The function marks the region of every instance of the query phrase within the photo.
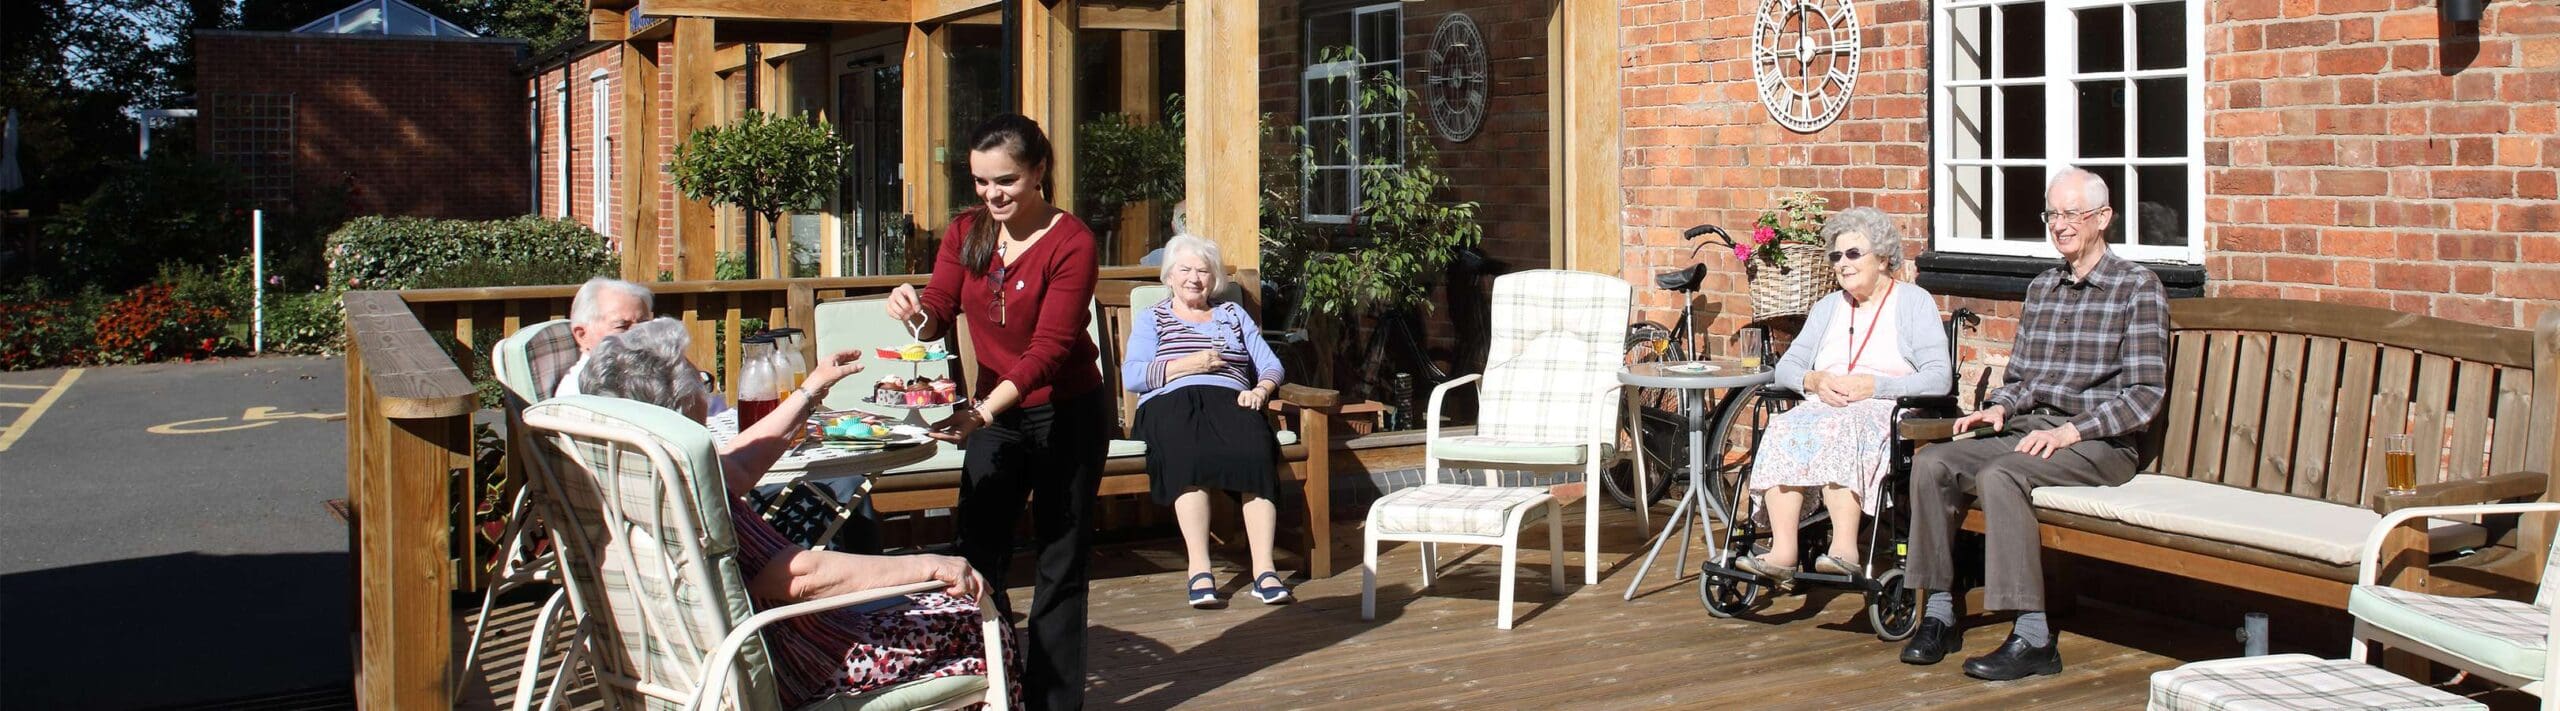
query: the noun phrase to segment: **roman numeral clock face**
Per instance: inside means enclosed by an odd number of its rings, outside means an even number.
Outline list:
[[[1859,68],[1860,32],[1857,14],[1850,0],[1762,0],[1755,22],[1752,49],[1757,90],[1762,103],[1781,125],[1798,132],[1815,132],[1837,119],[1850,100]]]

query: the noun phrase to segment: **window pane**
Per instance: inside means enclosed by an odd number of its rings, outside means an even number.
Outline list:
[[[1342,116],[1350,114],[1350,80],[1348,76],[1338,75],[1309,80],[1308,87],[1310,105],[1308,109],[1308,116]]]
[[[2043,208],[2042,194],[2045,181],[2045,169],[2034,167],[2011,167],[2000,169],[2001,184],[1999,193],[2007,199],[1996,201],[1994,207],[2004,219],[2003,233],[1997,236],[2006,240],[2035,242],[2043,241],[2045,237],[2038,214]]]
[[[1317,169],[1311,173],[1311,184],[1305,195],[1310,215],[1348,215],[1350,211],[1349,193],[1351,169],[1347,168]]]
[[[2078,104],[2079,156],[2084,157],[2125,157],[2126,82],[2119,80],[2097,80],[2077,82]]]
[[[2140,206],[2136,227],[2141,245],[2185,246],[2188,242],[2185,235],[2186,217],[2193,209],[2187,190],[2187,166],[2144,166],[2136,168]]]
[[[2173,157],[2185,155],[2187,150],[2186,81],[2184,77],[2137,80],[2134,84],[2138,95],[2139,114],[2136,118],[2139,154],[2144,157]]]
[[[1947,79],[1972,80],[1988,78],[1991,52],[1991,11],[1982,7],[1969,7],[1948,12],[1945,16],[1950,25],[1951,48]]]
[[[2115,217],[2109,226],[2108,242],[2112,244],[2124,244],[2124,232],[2127,221],[2124,217],[2125,213],[2124,197],[2126,193],[2125,170],[2121,165],[2083,165],[2077,166],[2100,176],[2109,188],[2108,204],[2113,210]]]
[[[1990,222],[1997,196],[1993,193],[1992,179],[1995,169],[1987,167],[1958,167],[1950,169],[1952,194],[1951,230],[1954,236],[1976,238],[1988,236],[1991,230]]]
[[[2186,3],[2181,1],[2136,5],[2134,11],[2138,41],[2135,47],[2137,69],[2165,69],[2185,67]]]
[[[1351,164],[1348,128],[1350,119],[1331,119],[1311,120],[1308,124],[1307,139],[1314,155],[1314,162],[1319,165],[1345,166]]]
[[[1344,12],[1310,17],[1307,22],[1307,55],[1312,63],[1332,60],[1327,51],[1335,48],[1347,48],[1352,47],[1351,14]]]
[[[1400,60],[1402,56],[1401,46],[1403,39],[1400,10],[1391,9],[1362,16],[1358,48],[1365,61],[1381,61]]]
[[[2001,6],[2001,30],[1997,54],[2001,57],[2002,77],[2040,77],[2046,73],[2044,62],[2044,6],[2040,3]]]
[[[948,45],[944,87],[949,119],[945,134],[936,143],[948,149],[943,152],[951,185],[951,204],[957,208],[979,204],[968,160],[967,140],[981,123],[1005,111],[1012,104],[1009,95],[1013,86],[1011,79],[1001,75],[1004,37],[1000,26],[953,23],[943,27]]]
[[[1985,159],[1995,122],[1991,114],[1991,87],[1971,87],[1946,90],[1953,118],[1952,130],[1953,136],[1952,157],[1962,159]]]
[[[2047,123],[2052,120],[2045,105],[2046,90],[2042,85],[2001,87],[2004,103],[2000,117],[2005,134],[2001,141],[2000,158],[2042,158],[2046,156],[2045,144]]]
[[[2123,19],[2121,7],[2110,6],[2077,10],[2077,70],[2084,73],[2122,71],[2124,67]]]
[[[432,21],[427,15],[404,4],[390,4],[391,12],[389,19],[390,34],[430,36],[434,31]]]

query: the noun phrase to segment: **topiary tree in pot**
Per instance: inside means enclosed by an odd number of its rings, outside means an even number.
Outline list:
[[[833,130],[807,117],[774,116],[751,108],[736,122],[696,130],[679,146],[669,167],[679,189],[690,198],[737,207],[762,217],[766,225],[765,250],[757,250],[758,240],[749,239],[745,256],[747,263],[755,266],[758,254],[774,255],[770,259],[788,258],[779,250],[782,213],[815,208],[838,184],[850,147]]]

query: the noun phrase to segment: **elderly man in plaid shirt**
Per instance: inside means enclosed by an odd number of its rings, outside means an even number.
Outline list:
[[[2105,181],[2095,174],[2076,169],[2057,175],[2049,185],[2043,219],[2065,265],[2040,274],[2028,288],[2004,385],[1992,392],[1983,408],[1956,421],[1958,432],[1988,426],[1978,438],[1929,446],[1918,451],[1911,481],[1912,520],[1907,585],[1926,594],[1923,621],[1900,656],[1905,663],[1934,664],[1962,646],[1953,593],[1952,535],[1969,504],[1978,503],[1987,521],[1985,607],[2021,611],[2010,636],[1996,651],[1966,661],[1963,671],[1979,679],[2006,680],[2061,671],[2059,649],[2046,619],[2037,522],[2029,497],[2036,486],[2121,485],[2136,474],[2135,436],[2149,425],[2163,401],[2167,372],[2167,301],[2162,285],[2152,272],[2110,253],[2105,236],[2112,217]]]

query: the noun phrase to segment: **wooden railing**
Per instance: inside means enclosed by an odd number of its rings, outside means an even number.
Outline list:
[[[478,589],[489,547],[476,530],[487,516],[478,505],[483,500],[508,501],[510,492],[491,493],[473,466],[478,453],[470,424],[481,403],[472,374],[485,372],[485,351],[495,341],[526,325],[567,317],[577,285],[352,292],[346,295],[347,470],[359,637],[357,697],[366,708],[450,708],[452,592]],[[902,284],[923,285],[924,274],[842,278],[652,283],[656,313],[681,320],[692,335],[693,363],[718,372],[726,393],[737,393],[736,373],[717,364],[737,362],[740,335],[753,319],[769,327],[810,327],[815,304],[826,299],[885,293]],[[1155,267],[1103,268],[1103,279],[1156,280]]]

